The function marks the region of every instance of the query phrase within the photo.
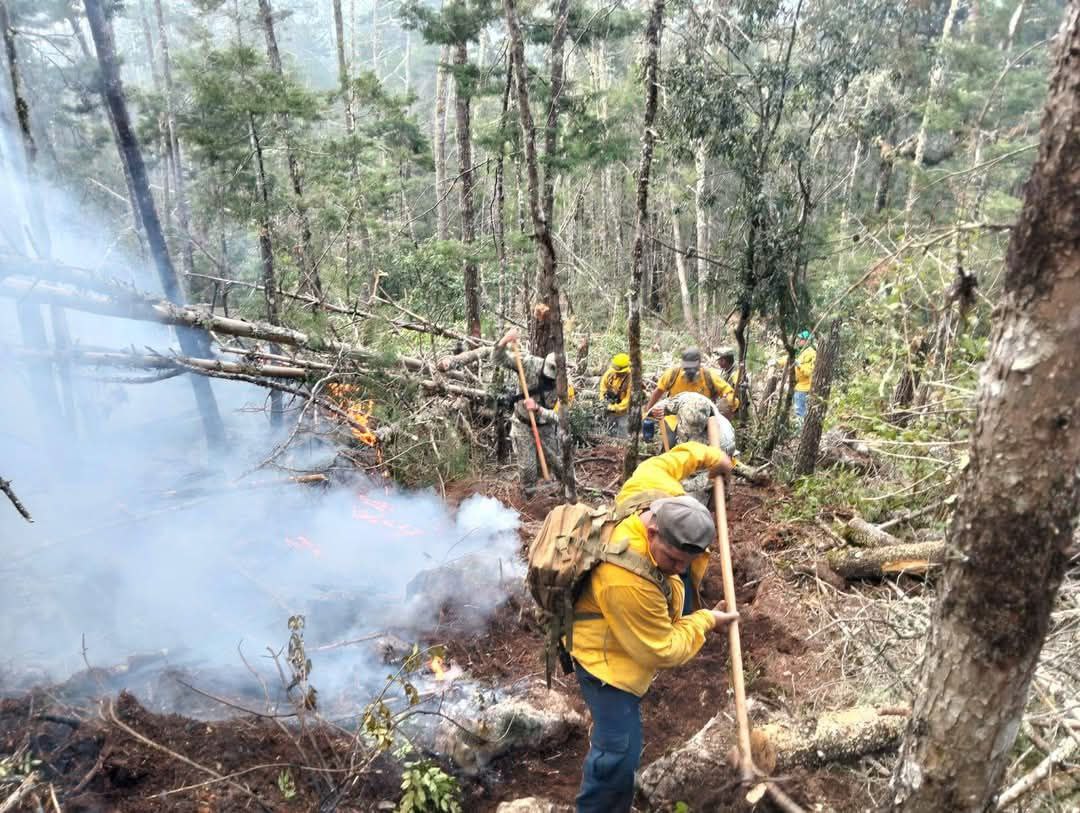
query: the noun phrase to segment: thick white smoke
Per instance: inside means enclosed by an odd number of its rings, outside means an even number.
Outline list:
[[[58,386],[57,370],[50,361],[27,362],[14,303],[0,297],[0,476],[11,480],[36,521],[27,525],[6,502],[0,505],[0,689],[62,678],[83,667],[84,655],[96,666],[109,666],[132,655],[168,650],[167,662],[187,669],[244,671],[236,646],[254,658],[287,642],[289,615],[303,612],[310,646],[389,629],[412,635],[436,629],[439,591],[408,589],[417,575],[454,561],[489,577],[466,601],[475,624],[505,598],[499,578],[510,581],[517,566],[517,515],[496,501],[478,497],[467,500],[455,515],[432,493],[403,493],[378,479],[325,488],[283,483],[291,471],[332,461],[335,450],[316,441],[303,441],[269,468],[257,469],[281,438],[271,435],[263,390],[240,383],[215,382],[213,387],[228,429],[229,448],[208,452],[189,383],[184,377],[153,383],[120,383],[116,376],[142,376],[140,372],[72,368],[74,414],[55,415],[42,408],[33,391],[35,373]],[[83,267],[123,268],[128,280],[144,290],[158,291],[152,275],[116,253],[116,236],[56,191],[43,186],[34,191],[44,199],[53,259]],[[176,344],[169,328],[68,311],[66,315],[76,345],[167,352]],[[317,662],[313,682],[321,688],[347,689],[387,670],[358,647]],[[0,197],[0,220],[25,225],[27,188]],[[0,235],[0,281],[14,253],[33,254],[15,227]],[[15,184],[8,164],[5,185]],[[49,327],[49,308],[39,309]],[[417,583],[432,585],[429,573]]]

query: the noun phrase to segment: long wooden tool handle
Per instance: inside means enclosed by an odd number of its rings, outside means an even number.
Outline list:
[[[551,480],[547,463],[534,414],[532,410],[527,410],[528,412],[542,474],[544,480]],[[516,341],[512,347],[518,373],[520,386],[523,394],[526,399],[530,397],[522,362]]]
[[[729,624],[729,644],[732,675],[732,686],[734,693],[740,757],[740,774],[743,781],[752,781],[756,775],[752,757],[749,720],[747,709],[743,668],[740,631],[738,621]],[[729,613],[737,612],[737,608],[727,524],[725,494],[723,477],[717,475],[713,482],[715,511],[726,608]],[[708,439],[711,446],[720,448],[720,424],[714,415],[708,419]]]

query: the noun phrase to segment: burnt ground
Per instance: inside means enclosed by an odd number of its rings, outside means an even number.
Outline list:
[[[51,785],[66,811],[235,810],[374,810],[397,798],[401,772],[385,759],[368,766],[334,808],[323,777],[348,766],[354,754],[350,732],[328,725],[300,734],[289,721],[247,716],[212,722],[150,712],[130,693],[112,694],[99,706],[72,703],[60,686],[0,702],[0,756],[27,749],[38,759],[41,781],[18,809],[33,810],[48,803]],[[773,521],[774,508],[786,497],[782,489],[736,483],[728,508],[747,682],[752,704],[796,713],[816,708],[836,679],[837,666],[826,661],[820,641],[809,641],[811,618],[800,608],[800,586],[781,577],[774,563],[776,554],[802,545],[800,530]],[[734,714],[728,686],[727,636],[717,634],[687,666],[660,675],[642,703],[646,740],[643,765],[686,741],[716,713]],[[544,675],[542,640],[524,600],[510,599],[480,634],[456,634],[452,615],[429,642],[445,644],[449,662],[462,668],[474,679],[497,686]],[[501,801],[533,795],[569,804],[574,799],[589,739],[583,733],[547,751],[518,752],[497,761],[477,780],[462,779],[466,811],[493,811]],[[833,768],[780,778],[789,794],[809,808],[854,811],[873,806],[862,777],[847,768]],[[559,501],[556,493],[543,493],[528,503],[521,502],[510,476],[450,484],[445,497],[453,503],[477,491],[497,497],[522,511],[523,540],[536,530],[547,511]],[[585,455],[580,481],[596,493],[610,492],[618,476],[620,449],[600,446]],[[707,574],[703,592],[707,602],[720,602],[723,588],[718,560]],[[556,682],[579,710],[587,715],[572,679]],[[286,802],[280,781],[286,771],[294,786]],[[327,774],[304,766],[330,768]],[[11,789],[0,786],[0,799]]]

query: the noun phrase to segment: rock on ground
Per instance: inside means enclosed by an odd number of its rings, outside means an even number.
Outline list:
[[[496,758],[515,751],[544,748],[560,743],[574,733],[584,730],[585,720],[571,705],[565,695],[547,688],[542,684],[533,684],[522,694],[505,698],[477,712],[453,715],[460,726],[446,720],[441,723],[435,738],[435,750],[448,756],[466,773],[477,774]]]
[[[533,797],[528,797],[520,799],[501,803],[495,813],[572,813],[572,807],[567,805],[559,805],[544,799]]]

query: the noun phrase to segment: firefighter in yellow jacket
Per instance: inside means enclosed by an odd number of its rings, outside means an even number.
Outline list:
[[[624,353],[619,353],[612,358],[609,366],[601,378],[599,387],[600,395],[605,403],[605,413],[610,432],[616,437],[625,437],[627,433],[627,413],[629,406],[631,393],[630,384],[630,357]]]
[[[644,409],[644,414],[648,415],[656,404],[664,397],[670,398],[685,392],[696,392],[706,396],[715,403],[726,417],[730,417],[739,406],[734,389],[724,379],[718,370],[710,367],[702,367],[700,350],[691,346],[683,352],[680,365],[669,368],[661,376]]]
[[[626,541],[630,549],[650,561],[666,579],[664,586],[610,562],[597,565],[575,605],[571,653],[583,698],[591,710],[593,726],[576,808],[577,813],[629,813],[633,799],[635,774],[643,747],[640,702],[659,669],[682,666],[697,654],[710,631],[737,618],[718,607],[687,612],[687,593],[697,594],[708,563],[707,547],[716,539],[716,528],[710,511],[685,493],[680,481],[705,468],[716,476],[730,472],[731,462],[721,450],[690,441],[641,464],[616,497],[616,504],[655,495],[646,511],[633,514],[615,526],[609,544]]]
[[[795,339],[795,346],[797,353],[795,367],[795,384],[793,405],[797,420],[801,423],[807,414],[809,393],[811,388],[813,373],[816,361],[816,350],[813,345],[813,337],[809,330],[802,330]]]

